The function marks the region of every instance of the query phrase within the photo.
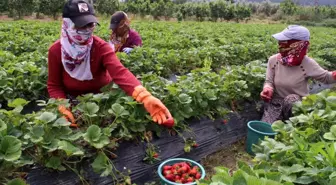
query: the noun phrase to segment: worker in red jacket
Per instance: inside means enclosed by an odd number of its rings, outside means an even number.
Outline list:
[[[109,44],[97,36],[93,36],[93,32],[98,22],[95,16],[92,5],[83,0],[69,0],[65,5],[63,11],[63,20],[60,40],[56,41],[50,48],[48,54],[48,80],[47,84],[48,92],[51,98],[60,99],[65,99],[67,95],[76,96],[88,93],[99,93],[101,88],[112,81],[137,101],[144,104],[145,109],[149,112],[154,122],[163,123],[167,120],[173,120],[169,111],[161,101],[153,96],[147,91],[130,71],[122,65]],[[63,106],[59,106],[59,111],[69,119],[75,127],[75,120],[71,112]]]
[[[130,21],[126,13],[122,11],[117,11],[112,15],[110,23],[110,28],[112,31],[109,42],[111,46],[114,50],[116,52],[124,52],[128,54],[136,47],[142,46],[142,40],[139,34],[135,30],[130,28]]]

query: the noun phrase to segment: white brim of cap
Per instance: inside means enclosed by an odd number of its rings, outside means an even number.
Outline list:
[[[280,41],[284,41],[291,40],[291,38],[287,37],[281,32],[273,35],[272,35],[276,40]]]

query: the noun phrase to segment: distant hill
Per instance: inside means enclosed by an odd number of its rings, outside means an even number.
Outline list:
[[[336,0],[319,0],[319,5],[336,5]],[[295,0],[295,1],[300,3],[302,5],[314,5],[315,1],[316,0]],[[238,1],[255,2],[262,2],[265,0],[235,0]],[[282,2],[284,0],[270,0],[271,2],[278,3]],[[204,0],[188,0],[189,1],[199,2],[203,2]],[[206,0],[204,1],[214,1],[212,0]]]
[[[319,5],[336,5],[336,0],[319,0]],[[303,5],[314,5],[315,1],[316,0],[295,0],[298,2]],[[271,2],[278,3],[282,2],[284,0],[270,0]],[[264,0],[246,0],[249,2],[261,2]]]

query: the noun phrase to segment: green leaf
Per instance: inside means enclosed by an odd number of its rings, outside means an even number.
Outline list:
[[[334,126],[331,126],[330,130],[333,135],[336,136],[336,125],[332,125]]]
[[[95,114],[99,111],[99,107],[96,103],[88,102],[84,104],[82,104],[77,108],[81,111],[86,115],[90,117],[94,117],[98,115]]]
[[[0,120],[0,132],[6,130],[7,129],[7,125],[4,121]]]
[[[178,97],[178,101],[179,99],[180,103],[184,104],[188,104],[192,102],[192,99],[189,95],[185,94],[180,94]]]
[[[69,126],[71,123],[66,119],[62,117],[62,118],[57,119],[54,123],[53,126],[57,127],[60,126]]]
[[[300,176],[302,177],[298,177],[294,182],[300,184],[309,184],[315,181],[314,180],[312,177],[306,176]]]
[[[27,185],[24,180],[17,178],[15,179],[14,179],[8,182],[7,185]]]
[[[58,157],[52,156],[48,161],[46,164],[46,167],[51,168],[57,170],[63,171],[66,169],[60,164],[62,164],[61,161],[62,160]]]
[[[43,149],[44,148],[48,150],[48,152],[52,152],[58,149],[58,144],[59,140],[58,139],[54,139],[48,144],[43,145]]]
[[[255,176],[256,175],[252,169],[244,162],[240,161],[238,161],[238,165],[239,169],[240,169],[246,173],[250,175]]]
[[[44,128],[41,126],[35,126],[33,127],[31,133],[32,131],[33,136],[39,138],[37,137],[42,137],[44,134]]]
[[[8,103],[8,107],[15,108],[20,106],[24,106],[28,104],[29,102],[24,99],[20,98],[18,98]]]
[[[35,143],[38,143],[42,141],[43,139],[43,137],[42,137],[44,134],[44,128],[41,126],[34,126],[31,131],[31,141]]]
[[[59,141],[58,144],[59,145],[58,149],[61,150],[65,151],[67,155],[67,156],[76,155],[84,155],[83,151],[82,151],[78,148],[74,146],[74,145],[67,141]]]
[[[110,142],[109,138],[106,136],[101,136],[99,140],[100,141],[94,142],[89,143],[92,144],[95,148],[100,149],[109,144]]]
[[[334,179],[331,179],[328,185],[335,185],[336,183],[336,178],[332,178]]]
[[[229,169],[225,167],[215,167],[214,169],[216,173],[227,173],[225,174],[229,175]]]
[[[100,152],[97,156],[96,158],[91,165],[95,173],[100,173],[102,177],[103,176],[107,176],[112,173],[112,167],[111,163],[110,163],[108,158],[104,153]]]
[[[53,113],[49,112],[44,112],[36,119],[38,119],[47,123],[49,123],[53,121],[57,118],[57,115]]]
[[[84,135],[84,140],[91,144],[93,146],[98,149],[102,148],[108,144],[110,142],[108,137],[104,135],[102,135],[101,130],[97,125],[93,125],[89,127],[87,131]]]
[[[91,125],[87,130],[85,134],[84,133],[84,137],[85,141],[90,142],[94,142],[99,140],[101,135],[102,135],[101,130],[97,125]]]
[[[336,96],[328,96],[326,99],[327,101],[333,104],[336,104]]]
[[[18,160],[21,156],[21,148],[22,144],[20,140],[13,136],[4,136],[0,144],[0,159],[3,159],[7,161],[13,161]]]
[[[336,178],[336,172],[333,172],[329,177],[329,179],[331,179]]]
[[[246,179],[245,179],[242,171],[240,170],[236,171],[233,175],[233,183],[231,184],[238,185],[247,185],[247,183]]]
[[[265,172],[265,177],[268,179],[279,182],[281,181],[281,173],[277,172],[267,172],[266,174]]]
[[[123,106],[118,103],[114,103],[111,107],[112,108],[108,110],[109,113],[114,115],[118,117],[121,116],[128,116],[129,114],[130,113],[126,110],[125,109]]]
[[[336,140],[336,137],[333,133],[329,132],[327,134],[326,132],[323,136],[325,139],[330,140]]]
[[[75,141],[82,137],[83,135],[83,133],[82,132],[78,132],[74,134],[71,134],[61,139],[63,139],[71,141]]]

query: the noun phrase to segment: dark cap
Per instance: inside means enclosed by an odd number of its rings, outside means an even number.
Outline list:
[[[110,29],[114,30],[116,27],[117,29],[117,27],[121,21],[127,17],[127,14],[125,12],[121,11],[118,11],[114,13],[111,18],[110,25]]]
[[[68,2],[64,5],[63,12],[63,18],[70,18],[74,23],[76,27],[83,27],[88,24],[93,23],[98,23],[97,19],[96,19],[93,6],[91,4],[84,0],[68,0]]]

